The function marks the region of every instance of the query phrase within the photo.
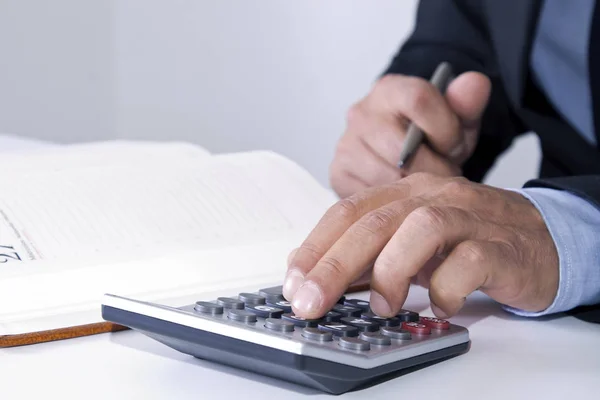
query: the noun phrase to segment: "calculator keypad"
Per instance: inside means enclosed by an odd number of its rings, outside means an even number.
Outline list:
[[[241,293],[233,297],[220,297],[214,302],[198,301],[191,307],[196,313],[215,318],[223,318],[250,326],[263,326],[266,332],[278,335],[299,335],[306,342],[324,345],[337,341],[337,347],[341,350],[362,353],[377,349],[390,348],[412,342],[414,338],[420,339],[449,330],[451,325],[448,321],[427,317],[422,317],[414,311],[402,310],[394,317],[388,318],[378,316],[372,312],[368,301],[357,299],[349,299],[344,296],[321,319],[304,319],[293,314],[291,305],[283,296],[280,287],[259,289],[258,293]]]

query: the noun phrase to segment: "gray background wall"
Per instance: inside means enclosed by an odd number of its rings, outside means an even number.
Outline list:
[[[327,171],[336,142],[343,131],[345,112],[350,105],[368,91],[372,82],[413,27],[416,0],[380,0],[373,2],[354,0],[306,0],[301,2],[222,0],[0,0],[0,131],[65,143],[115,138],[193,141],[214,152],[226,152],[262,148],[272,149],[294,159],[327,186]],[[518,186],[535,174],[539,155],[536,139],[530,135],[519,141],[492,172],[487,182],[499,186]]]

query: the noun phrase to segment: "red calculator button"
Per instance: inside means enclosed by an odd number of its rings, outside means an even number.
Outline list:
[[[426,317],[421,317],[420,320],[421,323],[428,326],[433,329],[440,330],[447,330],[450,328],[450,324],[448,321],[436,318]]]
[[[424,335],[431,334],[431,328],[428,326],[420,323],[414,322],[403,322],[402,327],[404,329],[412,333],[417,334]]]

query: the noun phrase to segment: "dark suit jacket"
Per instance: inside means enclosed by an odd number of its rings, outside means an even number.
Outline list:
[[[600,207],[600,150],[590,145],[556,112],[530,78],[530,53],[541,4],[540,0],[422,0],[419,6],[415,29],[396,55],[385,72],[415,75],[428,79],[441,61],[448,61],[453,65],[456,74],[467,71],[481,71],[492,79],[492,93],[489,105],[483,117],[479,143],[473,155],[464,166],[464,176],[474,181],[481,181],[499,155],[507,149],[516,136],[532,131],[539,136],[542,152],[542,160],[539,171],[539,178],[526,183],[528,187],[546,187],[573,192]],[[599,51],[592,51],[591,82],[596,134],[600,135],[600,90],[593,90],[600,79],[600,64],[595,64]],[[579,318],[600,322],[600,305],[573,310]],[[599,29],[600,22],[593,24],[592,29]]]

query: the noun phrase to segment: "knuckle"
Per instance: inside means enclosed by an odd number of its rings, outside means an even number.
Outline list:
[[[418,182],[420,183],[425,182],[425,183],[429,182],[433,179],[434,175],[432,173],[420,171],[418,172],[413,173],[403,180],[410,184],[415,184]]]
[[[446,220],[446,212],[441,208],[437,206],[427,205],[429,206],[422,206],[416,209],[410,214],[414,224],[421,227],[429,232],[433,233],[440,232],[445,224]]]
[[[334,218],[338,219],[347,220],[354,220],[358,217],[360,210],[359,202],[358,197],[354,196],[350,196],[337,202],[331,209],[329,214]]]
[[[450,180],[443,185],[443,192],[450,196],[455,196],[462,195],[469,192],[471,190],[471,186],[469,182],[466,178],[462,177],[458,177]]]
[[[344,277],[346,273],[347,269],[342,262],[340,262],[337,258],[325,256],[319,261],[319,267],[323,274],[328,280],[335,279],[340,279]]]
[[[358,225],[359,229],[373,235],[381,235],[388,231],[396,225],[397,217],[397,213],[389,208],[381,208],[368,213],[366,216],[362,218]]]
[[[428,83],[420,79],[411,79],[406,92],[408,96],[406,105],[407,109],[406,112],[409,116],[418,115],[429,109],[432,101],[430,88]]]
[[[363,119],[365,111],[362,102],[358,102],[358,103],[353,104],[348,110],[346,114],[346,121],[348,125],[352,125],[359,121]]]
[[[486,252],[483,246],[477,242],[471,241],[462,242],[459,246],[457,250],[461,259],[465,260],[468,264],[475,265],[475,266],[484,264],[486,262],[487,256]]]

